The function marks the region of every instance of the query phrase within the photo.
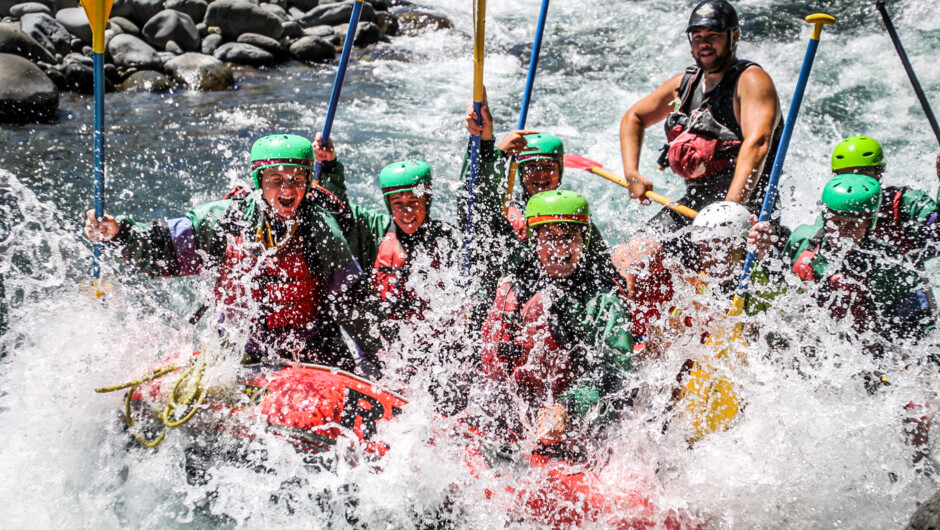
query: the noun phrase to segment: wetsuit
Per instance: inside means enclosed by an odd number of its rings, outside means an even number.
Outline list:
[[[280,222],[264,213],[259,191],[251,193],[241,190],[227,199],[196,207],[180,218],[157,221],[148,226],[125,217],[119,218],[120,230],[109,244],[120,249],[123,258],[141,272],[157,277],[174,277],[200,274],[208,269],[219,273],[213,292],[224,319],[222,325],[227,335],[246,334],[245,350],[248,361],[273,361],[284,360],[320,363],[354,371],[357,359],[345,344],[339,329],[341,324],[359,347],[358,357],[378,367],[377,353],[381,347],[379,334],[371,331],[384,319],[368,286],[367,279],[341,234],[335,219],[306,196],[299,206],[293,223]]]

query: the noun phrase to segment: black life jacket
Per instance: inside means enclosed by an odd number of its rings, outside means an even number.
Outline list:
[[[745,60],[740,60],[730,67],[718,85],[705,94],[699,89],[705,76],[703,71],[695,66],[688,67],[680,83],[678,100],[674,109],[664,122],[668,144],[664,146],[659,161],[660,169],[670,167],[677,174],[689,180],[699,180],[708,179],[727,171],[732,171],[743,140],[743,135],[734,113],[734,101],[738,80],[745,69],[758,64]]]

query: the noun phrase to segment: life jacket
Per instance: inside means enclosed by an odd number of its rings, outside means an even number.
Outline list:
[[[915,222],[905,204],[904,195],[909,188],[889,186],[882,189],[882,200],[881,207],[878,213],[878,221],[872,231],[872,237],[894,248],[903,255],[923,248],[926,233],[935,230],[934,226],[938,220],[938,214],[935,212],[924,221],[922,226],[910,226]],[[911,232],[923,232],[925,235],[918,237]]]
[[[793,270],[801,280],[809,282],[815,281],[819,279],[819,271],[812,267],[812,263],[819,251],[825,235],[825,229],[821,228],[809,241],[809,243],[803,252],[802,251],[792,265]]]
[[[659,163],[661,169],[669,167],[677,174],[688,180],[699,180],[708,179],[733,168],[743,140],[743,134],[734,113],[734,100],[739,77],[748,68],[758,64],[745,60],[740,60],[730,67],[718,85],[704,95],[699,88],[705,75],[697,66],[687,68],[679,86],[677,103],[665,122],[667,143],[663,148]]]
[[[303,329],[316,320],[320,298],[320,281],[311,272],[304,250],[304,235],[298,228],[280,249],[265,249],[263,243],[240,233],[233,234],[227,238],[224,256],[214,291],[216,302],[224,308],[223,313],[240,313],[247,316],[258,316],[259,323],[266,329],[275,330],[287,327]],[[234,223],[238,224],[244,208],[242,203],[249,193],[245,188],[236,187],[224,197],[233,201],[233,206],[230,210]],[[249,299],[260,308],[260,315],[251,311]]]

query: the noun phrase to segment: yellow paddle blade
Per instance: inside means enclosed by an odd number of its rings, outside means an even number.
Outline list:
[[[104,53],[105,49],[105,34],[106,24],[111,12],[113,4],[113,0],[79,0],[88,18],[92,32],[93,38],[92,48],[95,53]]]
[[[683,392],[683,398],[685,402],[685,410],[689,417],[692,433],[689,441],[694,442],[702,438],[709,433],[727,429],[738,413],[740,405],[732,383],[727,379],[716,374],[715,370],[709,366],[701,366],[696,364],[688,375],[688,380]]]
[[[112,284],[104,282],[98,279],[92,279],[91,282],[81,282],[80,289],[83,292],[97,299],[101,299],[107,295],[112,289]]]

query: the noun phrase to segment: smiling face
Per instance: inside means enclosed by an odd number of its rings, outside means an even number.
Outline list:
[[[719,72],[728,65],[734,54],[734,44],[739,34],[738,30],[734,31],[729,41],[729,32],[719,32],[703,27],[695,27],[688,34],[691,47],[691,53],[698,67],[707,73]]]
[[[413,191],[409,190],[389,195],[387,198],[389,209],[392,216],[396,224],[401,230],[407,234],[414,234],[421,226],[427,217],[428,209],[428,195],[424,194],[417,196]]]
[[[569,277],[575,272],[584,252],[585,242],[585,234],[584,225],[572,223],[548,223],[532,227],[535,245],[535,252],[544,272],[549,277],[555,279],[561,279]]]
[[[284,220],[293,218],[305,194],[309,176],[309,168],[295,166],[275,166],[261,170],[261,186],[263,198],[272,210],[279,218]]]
[[[520,179],[525,190],[528,195],[532,196],[545,191],[549,191],[557,189],[561,176],[560,166],[559,161],[544,159],[521,163],[519,169]]]

